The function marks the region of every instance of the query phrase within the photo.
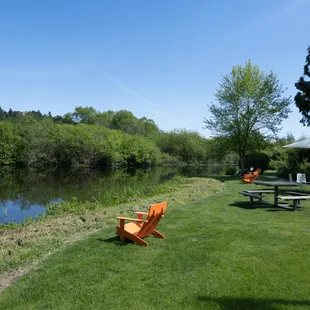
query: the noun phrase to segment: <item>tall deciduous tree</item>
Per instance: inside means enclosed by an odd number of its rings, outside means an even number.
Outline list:
[[[297,83],[295,83],[295,87],[299,90],[295,97],[295,101],[296,105],[303,116],[300,122],[304,125],[310,126],[310,81],[305,81],[304,77],[301,77]],[[306,57],[306,62],[304,66],[304,76],[306,76],[310,79],[310,47],[308,47],[307,52],[308,50],[308,54]]]
[[[266,139],[271,136],[276,134],[280,129],[279,127],[283,119],[287,118],[290,111],[289,107],[291,100],[282,96],[285,91],[273,72],[267,73],[261,71],[259,67],[252,64],[250,60],[243,66],[234,66],[231,72],[224,77],[215,93],[217,104],[211,104],[209,108],[212,117],[204,119],[205,127],[210,130],[225,143],[225,151],[236,151],[240,158],[241,168],[244,168],[244,158],[250,152],[261,149],[265,144]]]

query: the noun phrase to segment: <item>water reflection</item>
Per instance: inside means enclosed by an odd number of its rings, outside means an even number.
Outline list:
[[[203,166],[188,166],[180,167],[179,170],[181,174],[190,177],[203,177],[215,175],[215,176],[223,174],[227,171],[228,168],[233,168],[234,171],[237,171],[237,166],[233,165],[227,166],[229,165],[224,166],[221,164],[211,164],[213,165]]]
[[[2,224],[6,223],[7,222],[15,222],[19,223],[29,218],[29,216],[35,218],[39,215],[45,212],[45,208],[46,207],[35,204],[33,204],[27,208],[24,208],[20,206],[17,202],[10,200],[9,200],[4,203],[1,202],[0,207],[0,219]]]
[[[224,167],[219,165],[204,167],[158,167],[145,170],[129,169],[131,170],[106,171],[102,171],[91,169],[58,170],[43,172],[35,172],[31,170],[19,170],[7,172],[5,169],[0,169],[0,223],[13,222],[21,222],[30,216],[34,218],[45,212],[45,206],[50,203],[65,200],[69,200],[73,197],[77,197],[80,200],[89,200],[96,199],[104,203],[110,204],[122,202],[123,197],[134,197],[142,193],[148,192],[157,184],[164,183],[176,175],[195,176],[204,176],[223,173]]]

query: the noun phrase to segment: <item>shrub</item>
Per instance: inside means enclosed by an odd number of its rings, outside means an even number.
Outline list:
[[[252,152],[254,153],[250,153],[245,159],[245,167],[254,166],[254,168],[260,168],[262,169],[261,174],[267,169],[269,164],[270,160],[269,156],[266,153],[262,152]]]

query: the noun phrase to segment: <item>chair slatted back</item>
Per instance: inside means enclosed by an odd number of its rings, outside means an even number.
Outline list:
[[[165,202],[156,204],[150,206],[149,212],[146,220],[137,235],[138,237],[142,238],[152,233],[155,229],[166,211],[167,206],[167,202]]]

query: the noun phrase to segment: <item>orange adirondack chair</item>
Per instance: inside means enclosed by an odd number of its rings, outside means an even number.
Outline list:
[[[256,171],[253,172],[253,174],[244,174],[241,179],[243,183],[252,183],[256,180],[259,175],[261,171],[261,168],[257,168]]]
[[[159,238],[164,238],[164,235],[155,229],[166,211],[167,206],[167,202],[161,202],[163,203],[154,204],[150,206],[148,213],[144,212],[134,212],[139,217],[137,218],[115,217],[120,220],[120,225],[116,227],[118,232],[120,236],[120,240],[123,241],[127,238],[138,244],[143,245],[147,247],[148,243],[141,238],[143,238],[151,234]],[[132,221],[129,223],[125,224],[125,220]],[[147,216],[146,219],[143,219],[143,216]]]

